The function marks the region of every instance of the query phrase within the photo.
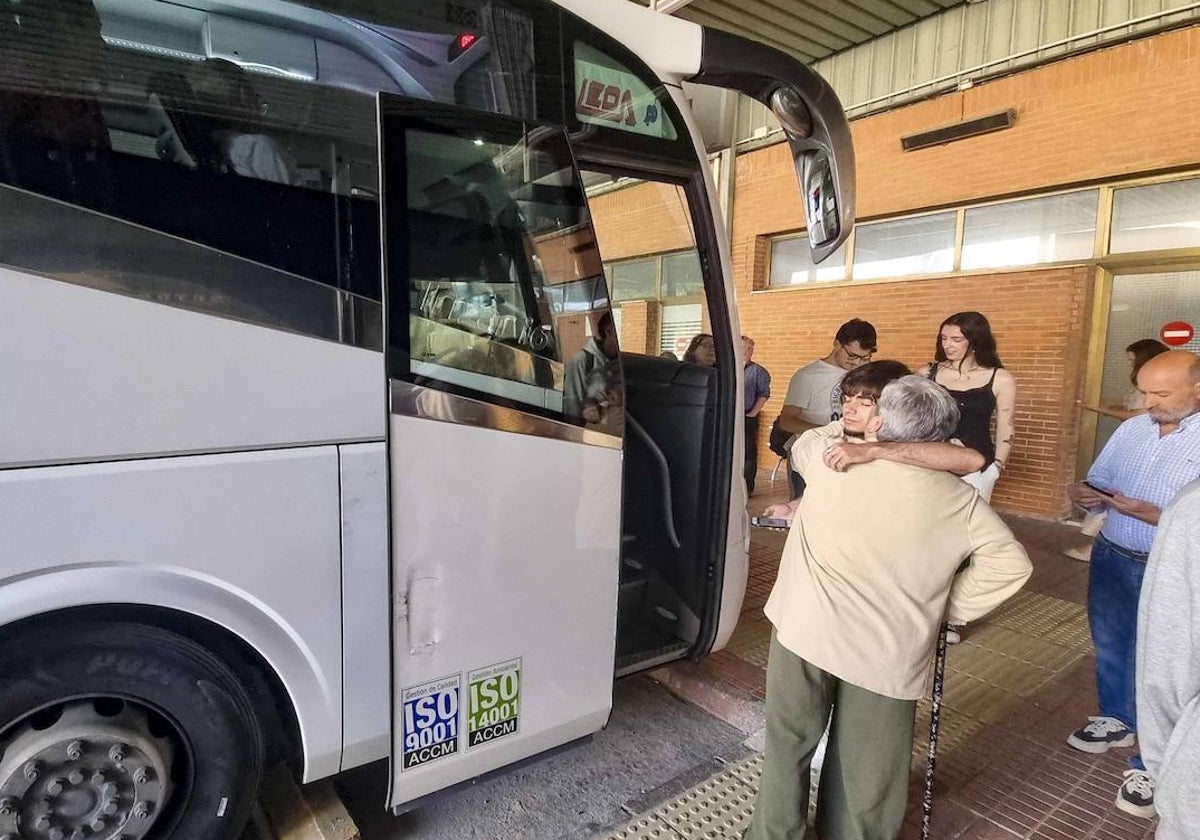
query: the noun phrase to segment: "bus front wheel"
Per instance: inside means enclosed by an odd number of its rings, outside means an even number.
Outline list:
[[[48,624],[6,639],[0,649],[0,674],[5,675],[0,693],[0,837],[27,840],[114,836],[136,840],[229,840],[241,830],[258,789],[263,763],[263,736],[247,692],[231,670],[207,650],[182,636],[157,628],[132,624],[92,622],[55,627]]]

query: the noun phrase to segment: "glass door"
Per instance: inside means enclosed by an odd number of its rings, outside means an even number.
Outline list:
[[[1131,366],[1125,349],[1140,339],[1156,339],[1178,349],[1200,353],[1200,270],[1119,274],[1113,277],[1105,340],[1099,404],[1103,406],[1132,408],[1137,406],[1137,391],[1130,378]],[[1093,458],[1099,453],[1121,421],[1116,418],[1100,415],[1097,426]]]

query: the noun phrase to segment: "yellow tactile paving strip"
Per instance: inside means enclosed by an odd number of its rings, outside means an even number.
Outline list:
[[[742,615],[735,630],[726,646],[725,650],[749,663],[765,668],[767,663],[770,641],[771,623],[761,612]]]
[[[657,812],[657,816],[684,837],[706,840],[739,836],[748,827],[762,767],[762,755],[755,755],[734,764],[668,803]]]
[[[1090,652],[1085,607],[1036,593],[1021,592],[988,619],[968,627],[963,643],[949,648],[938,754],[944,756],[967,744],[973,736],[1017,707]],[[640,840],[647,838],[714,840],[737,837],[747,828],[761,770],[761,755],[756,755],[731,766],[610,835],[607,840]],[[758,666],[765,668],[771,627],[761,612],[744,615],[726,650]],[[928,728],[928,702],[918,704],[913,772],[923,772]]]

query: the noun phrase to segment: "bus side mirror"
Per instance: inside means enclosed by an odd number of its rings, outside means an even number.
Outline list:
[[[853,151],[845,118],[835,97],[822,95],[826,85],[815,76],[804,80],[812,90],[787,84],[778,86],[768,99],[769,106],[780,123],[789,144],[801,190],[803,207],[813,260],[818,263],[840,246],[848,234],[853,218]]]
[[[807,223],[813,262],[820,263],[844,242],[853,228],[856,202],[854,149],[849,124],[835,92],[824,79],[798,59],[773,47],[704,25],[702,32],[700,68],[686,80],[736,90],[764,104],[778,119],[788,142],[802,194],[802,204]]]
[[[824,151],[813,151],[804,156],[801,176],[805,215],[810,245],[814,251],[827,243],[837,240],[841,231],[841,224],[838,210],[837,193],[828,157]]]

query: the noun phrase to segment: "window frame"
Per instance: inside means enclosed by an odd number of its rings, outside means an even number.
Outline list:
[[[1064,188],[945,207],[862,220],[864,224],[936,214],[953,210],[957,216],[953,270],[941,272],[863,279],[855,276],[853,268],[858,223],[847,239],[847,276],[844,280],[793,284],[770,284],[773,244],[778,241],[805,237],[804,229],[758,236],[759,246],[764,249],[764,273],[756,278],[752,293],[774,293],[840,286],[853,283],[857,285],[906,282],[955,277],[968,277],[1037,270],[1063,266],[1092,265],[1108,269],[1141,263],[1148,259],[1168,263],[1200,260],[1200,247],[1186,247],[1156,251],[1111,252],[1110,245],[1115,191],[1127,188],[1200,179],[1200,168],[1163,176],[1151,176],[1092,184],[1074,185]],[[1026,201],[1097,190],[1097,212],[1094,247],[1091,254],[1085,258],[985,268],[962,269],[962,252],[966,211],[975,208]]]
[[[945,209],[865,221],[861,226],[856,223],[854,232],[856,236],[860,227],[880,226],[918,219],[931,218],[937,216],[954,216],[952,230],[951,262],[949,271],[924,271],[898,275],[894,275],[894,279],[917,278],[949,273],[955,271],[959,262],[963,208],[948,211]],[[851,280],[855,279],[857,259],[857,237],[856,238],[855,262],[848,266],[848,275]],[[865,282],[890,278],[886,275],[858,279]]]
[[[625,303],[652,302],[663,304],[704,302],[706,295],[704,286],[695,294],[683,296],[665,297],[663,293],[663,258],[695,253],[700,260],[699,248],[685,248],[658,252],[605,262],[605,269],[610,279],[610,296],[612,296],[611,270],[619,266],[634,263],[655,261],[655,279],[653,296],[622,299],[611,298],[615,307]],[[701,260],[701,270],[703,278],[703,264]]]

